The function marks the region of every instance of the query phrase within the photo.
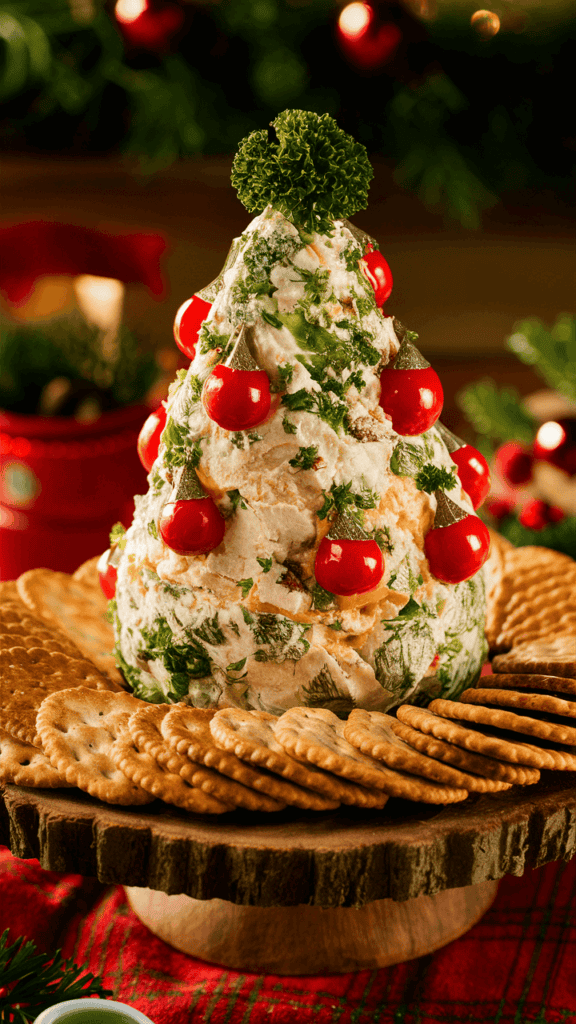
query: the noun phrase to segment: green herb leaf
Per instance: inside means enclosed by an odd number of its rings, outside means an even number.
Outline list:
[[[257,561],[263,570],[264,573],[268,573],[272,567],[273,561],[272,557],[268,558],[261,557],[257,557]]]
[[[239,490],[235,489],[226,492],[231,502],[232,506],[232,513],[236,512],[238,507],[245,510],[247,506]]]
[[[283,326],[282,321],[278,317],[264,309],[261,309],[261,315],[265,322],[278,329],[281,329]]]
[[[330,710],[342,720],[346,720],[356,705],[354,700],[349,693],[346,693],[338,688],[328,668],[324,666],[316,676],[310,681],[309,685],[302,687],[304,705],[308,707],[326,708]]]
[[[156,524],[154,520],[147,523],[147,530],[152,537],[157,540],[159,539]]]
[[[311,590],[312,604],[312,608],[315,610],[323,611],[335,604],[335,595],[325,590],[317,583],[314,584]]]
[[[297,434],[297,428],[295,424],[294,424],[285,417],[282,422],[283,428],[285,433],[290,434]]]
[[[290,465],[295,468],[301,470],[308,470],[313,469],[318,457],[318,450],[316,446],[310,446],[308,447],[300,447],[298,454],[292,459],[288,460]]]
[[[118,522],[112,526],[109,536],[110,545],[117,545],[120,550],[124,550],[126,543],[126,529],[122,523]]]
[[[239,581],[236,585],[241,588],[242,598],[246,598],[248,595],[254,584],[253,578],[248,578]]]
[[[449,470],[444,467],[440,467],[427,463],[422,468],[417,474],[415,478],[415,482],[418,489],[429,494],[433,493],[437,489],[445,491],[453,489],[457,484],[456,473],[455,469]]]

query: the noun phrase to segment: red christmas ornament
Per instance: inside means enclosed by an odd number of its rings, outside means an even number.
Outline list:
[[[560,521],[565,518],[565,513],[561,508],[548,504],[541,500],[533,499],[526,502],[523,506],[518,518],[520,523],[525,527],[529,529],[540,531],[546,526]]]
[[[146,0],[116,0],[115,15],[128,45],[161,53],[166,52],[169,48],[171,38],[182,26],[184,19],[184,13],[181,8],[172,3],[156,4],[152,5]]]
[[[117,578],[117,568],[120,558],[120,550],[116,545],[112,550],[110,548],[103,552],[97,563],[97,570],[102,591],[105,597],[109,600],[115,597]]]
[[[233,350],[226,363],[217,365],[205,381],[202,396],[204,407],[210,419],[226,430],[241,431],[250,429],[265,421],[270,411],[271,403],[270,381],[266,372],[258,367],[248,347],[248,328],[243,323],[239,329]]]
[[[225,521],[212,498],[208,496],[201,486],[195,470],[186,466],[180,471],[168,503],[163,507],[159,520],[158,529],[165,544],[179,554],[192,554],[207,553],[217,547],[222,541],[225,531]]]
[[[448,497],[444,492],[437,490],[435,494],[437,501],[437,509],[433,527],[426,535],[424,544],[431,574],[442,582],[455,584],[467,580],[477,572],[488,558],[490,547],[490,537],[488,529],[478,517],[465,512]]]
[[[158,453],[161,435],[165,427],[167,414],[164,406],[162,403],[146,420],[140,432],[137,443],[138,454],[141,462],[145,470],[149,473],[157,457]]]
[[[488,464],[483,455],[472,446],[467,444],[457,437],[442,424],[438,423],[437,427],[451,456],[457,468],[457,474],[464,490],[469,496],[475,510],[483,503],[490,489],[490,472]]]
[[[557,467],[572,476],[576,474],[576,419],[567,417],[543,423],[538,429],[534,443],[534,457]]]
[[[379,402],[384,411],[391,417],[393,428],[398,434],[411,436],[423,434],[435,423],[441,413],[443,405],[443,389],[437,374],[411,342],[418,337],[414,332],[407,331],[401,344],[392,366],[384,368],[380,377],[381,392]]]
[[[197,294],[195,294],[181,305],[178,310],[174,321],[173,330],[175,342],[181,352],[191,360],[194,360],[199,331],[203,322],[207,318],[211,308],[211,303],[206,301]]]
[[[331,593],[343,596],[364,593],[375,589],[382,579],[384,572],[384,557],[377,543],[348,515],[344,514],[337,517],[329,532],[321,541],[315,559],[315,577],[320,586]]]
[[[504,481],[512,486],[518,486],[529,482],[532,477],[534,458],[529,451],[517,442],[507,442],[498,448],[494,457],[496,466]]]
[[[340,46],[348,60],[361,70],[372,71],[381,67],[392,58],[402,38],[402,33],[398,26],[392,22],[378,23],[374,9],[368,3],[355,1],[344,6],[338,19],[337,28],[337,35]]]
[[[362,272],[374,289],[376,305],[380,307],[386,302],[391,293],[393,285],[393,280],[391,271],[387,262],[380,252],[374,249],[370,246],[368,250],[359,262]]]
[[[511,500],[494,498],[486,502],[485,507],[486,511],[495,519],[498,521],[502,520],[513,513],[515,508],[515,502]]]

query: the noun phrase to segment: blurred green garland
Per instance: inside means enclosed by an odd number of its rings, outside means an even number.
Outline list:
[[[379,20],[396,22],[403,34],[398,53],[374,73],[359,72],[346,61],[335,40],[335,23],[341,7],[333,0],[188,0],[180,5],[185,23],[165,45],[155,48],[127,44],[115,19],[113,0],[14,0],[0,5],[0,137],[4,150],[102,152],[120,149],[137,160],[141,170],[150,174],[182,157],[200,153],[232,153],[244,135],[265,125],[286,106],[332,115],[342,129],[395,163],[396,181],[418,194],[424,204],[471,230],[480,226],[482,211],[519,189],[552,193],[562,202],[573,205],[572,184],[576,167],[575,105],[562,102],[572,92],[576,33],[574,9],[530,8],[526,31],[503,30],[486,43],[473,32],[465,5],[425,23],[412,15],[408,0],[374,0]],[[176,0],[150,0],[152,7],[170,3]]]

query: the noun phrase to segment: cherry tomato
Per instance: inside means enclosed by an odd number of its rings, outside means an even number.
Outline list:
[[[490,489],[490,472],[488,464],[483,455],[471,445],[466,444],[451,453],[451,457],[457,467],[457,474],[464,490],[470,498],[475,510],[483,503]]]
[[[270,381],[265,370],[240,370],[219,363],[208,377],[204,385],[202,397],[204,406],[209,417],[222,428],[233,431],[247,430],[263,422],[268,416],[271,405]]]
[[[433,528],[426,534],[424,544],[426,556],[428,560],[431,574],[440,581],[454,584],[467,580],[477,572],[488,558],[490,547],[490,536],[487,526],[476,516],[470,515],[447,526]]]
[[[540,531],[546,526],[560,521],[565,518],[565,514],[563,510],[557,506],[550,505],[543,501],[537,499],[533,499],[526,502],[523,506],[518,518],[520,523],[526,528]]]
[[[97,564],[97,569],[101,588],[104,595],[108,600],[114,598],[116,590],[117,576],[117,568],[109,563],[109,559],[111,554],[111,549],[107,549],[101,556]]]
[[[139,435],[137,445],[138,454],[141,462],[146,471],[149,473],[157,457],[160,442],[160,438],[165,426],[167,414],[164,405],[160,405],[145,421]]]
[[[534,458],[529,451],[517,442],[508,442],[498,447],[494,458],[496,467],[505,482],[512,486],[517,486],[529,482],[532,477]]]
[[[364,255],[359,262],[363,273],[373,288],[375,295],[375,300],[378,307],[382,306],[390,296],[393,285],[393,280],[391,271],[387,262],[378,250],[369,250]]]
[[[179,500],[167,503],[162,510],[159,522],[159,532],[166,545],[179,554],[189,554],[206,553],[217,547],[222,541],[225,531],[225,521],[213,500],[208,496],[200,499]]]
[[[320,586],[331,593],[346,596],[367,592],[377,587],[384,575],[384,558],[381,550],[375,540],[334,539],[324,536],[319,546],[315,561],[315,577]]]
[[[539,427],[534,443],[534,454],[535,458],[545,461],[563,470],[571,476],[576,475],[576,419],[567,417],[544,423]]]
[[[210,312],[211,304],[194,294],[190,299],[186,300],[179,308],[176,315],[173,328],[175,342],[178,347],[190,360],[194,359],[200,327]]]
[[[385,413],[391,416],[393,428],[398,434],[412,436],[422,434],[432,426],[441,414],[444,396],[441,382],[435,370],[431,367],[411,369],[396,369],[392,367],[383,369],[380,379],[381,389],[379,403]]]

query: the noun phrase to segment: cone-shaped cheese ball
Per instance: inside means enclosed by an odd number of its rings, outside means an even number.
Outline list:
[[[200,332],[194,361],[171,386],[167,421],[145,497],[137,497],[133,524],[121,540],[114,617],[118,663],[137,696],[155,702],[186,700],[198,707],[234,705],[277,713],[296,705],[327,707],[344,717],[354,706],[384,710],[405,701],[424,703],[433,696],[454,696],[476,680],[485,656],[483,569],[461,583],[445,583],[431,574],[424,539],[434,525],[439,490],[477,523],[439,428],[433,425],[422,434],[399,435],[380,403],[380,375],[392,365],[407,331],[376,306],[374,289],[361,267],[368,239],[346,220],[329,218],[329,230],[315,231],[308,199],[306,223],[286,203],[264,208],[234,243],[224,273],[211,291],[212,306]],[[165,532],[165,515],[179,500],[194,521],[205,498],[222,528],[203,550],[186,550],[185,531]],[[253,399],[264,420],[248,428],[233,428]],[[268,387],[269,403],[258,407],[258,379],[241,376],[258,372]],[[318,582],[337,578],[333,593]],[[257,381],[251,398],[244,382]],[[369,553],[365,568],[355,555]],[[333,570],[334,553],[342,559]]]

